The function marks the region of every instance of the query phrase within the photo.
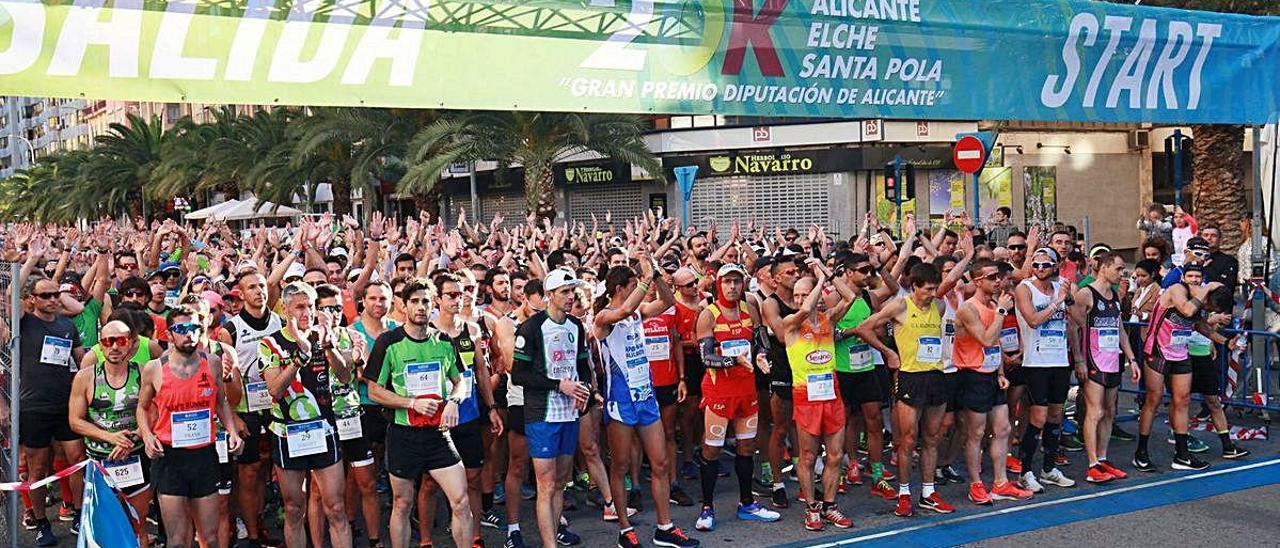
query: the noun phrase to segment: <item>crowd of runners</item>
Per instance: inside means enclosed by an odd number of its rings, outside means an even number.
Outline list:
[[[87,457],[99,461],[138,516],[155,518],[159,535],[149,535],[144,518],[135,524],[141,542],[174,546],[353,546],[430,546],[438,499],[448,505],[453,545],[483,546],[482,529],[495,529],[507,547],[581,544],[564,515],[567,485],[582,484],[600,519],[618,526],[617,546],[692,547],[722,519],[774,522],[793,504],[803,507],[804,529],[851,528],[858,517],[839,508],[839,494],[878,497],[899,516],[956,510],[936,487],[967,481],[970,504],[1028,500],[1050,488],[1123,480],[1138,471],[1206,469],[1205,443],[1188,435],[1190,394],[1202,393],[1225,459],[1249,454],[1231,441],[1222,405],[1218,353],[1229,351],[1234,273],[1222,273],[1217,227],[1201,224],[1176,267],[1148,257],[1134,264],[1101,242],[1084,250],[1068,230],[974,227],[966,216],[929,231],[907,217],[900,238],[868,216],[858,234],[837,240],[816,225],[798,230],[748,223],[694,228],[651,211],[641,218],[565,224],[534,220],[445,221],[311,217],[287,227],[102,220],[79,227],[11,225],[4,240],[5,259],[23,262],[19,414],[0,400],[0,423],[19,420],[25,477],[37,480]],[[1114,424],[1119,387],[1126,376],[1146,389],[1134,455],[1113,455],[1109,440],[1131,436]],[[43,547],[57,544],[40,488],[26,495],[24,523]],[[1148,448],[1165,395],[1175,457],[1155,463]],[[82,483],[77,473],[62,481],[58,517],[78,524]],[[283,539],[270,539],[263,503],[280,497]],[[1071,444],[1082,445],[1088,468],[1072,477],[1061,470]],[[702,506],[696,522],[674,523],[670,506]],[[739,502],[728,509],[712,504],[726,477]],[[646,509],[656,513],[653,530],[637,531],[630,519]],[[1070,435],[1064,410],[1073,383],[1079,387]],[[534,499],[532,515],[522,516],[521,499]]]

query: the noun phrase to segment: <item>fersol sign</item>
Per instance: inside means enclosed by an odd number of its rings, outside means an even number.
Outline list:
[[[564,186],[623,183],[631,181],[630,166],[626,164],[606,161],[585,163],[563,164],[556,166],[554,170],[554,177],[556,184]]]

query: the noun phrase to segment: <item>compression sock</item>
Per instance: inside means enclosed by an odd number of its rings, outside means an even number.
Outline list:
[[[1138,443],[1137,452],[1142,455],[1148,455],[1148,446],[1150,435],[1148,434],[1139,434],[1138,439]]]
[[[1234,447],[1234,444],[1230,437],[1230,432],[1225,430],[1217,432],[1217,434],[1220,439],[1222,447],[1224,452]]]
[[[883,462],[875,462],[871,464],[871,470],[872,480],[873,484],[879,482],[883,477]]]
[[[753,467],[753,460],[751,456],[745,455],[740,455],[735,457],[734,462],[734,466],[739,488],[740,502],[744,504],[750,504],[755,501],[751,490]]]
[[[1188,460],[1190,456],[1188,447],[1189,443],[1189,434],[1183,433],[1175,433],[1175,439],[1176,457],[1181,460]]]
[[[694,462],[699,466],[702,495],[702,503],[706,506],[713,505],[715,488],[718,473],[717,464],[713,461],[708,461],[700,451],[695,451]]]
[[[1061,434],[1061,425],[1056,423],[1046,423],[1043,433],[1044,456],[1043,471],[1048,472],[1052,470],[1056,467],[1056,460]]]
[[[1024,471],[1030,471],[1031,464],[1038,448],[1040,437],[1041,429],[1029,423],[1025,429],[1020,446],[1020,459],[1024,466]]]

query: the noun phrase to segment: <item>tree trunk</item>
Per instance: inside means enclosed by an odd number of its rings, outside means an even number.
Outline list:
[[[344,178],[331,181],[332,206],[334,218],[341,219],[343,216],[352,214],[353,209],[351,201],[352,187],[349,180]]]
[[[1194,216],[1201,226],[1211,222],[1220,228],[1223,237],[1221,246],[1224,252],[1233,253],[1248,235],[1241,234],[1240,221],[1247,216],[1246,200],[1244,140],[1244,127],[1235,125],[1194,125],[1192,129],[1194,137],[1194,157],[1193,176]]]
[[[528,210],[533,211],[539,221],[543,219],[550,219],[554,222],[557,213],[557,209],[552,166],[552,162],[543,162],[530,166],[526,166],[525,177],[525,188]]]

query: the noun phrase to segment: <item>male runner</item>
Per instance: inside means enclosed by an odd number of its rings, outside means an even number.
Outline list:
[[[946,408],[946,388],[942,370],[942,305],[934,298],[942,279],[940,271],[930,263],[920,263],[910,269],[909,279],[912,289],[910,293],[895,298],[856,327],[853,333],[883,354],[888,368],[896,371],[893,428],[897,460],[899,485],[895,515],[908,517],[914,514],[910,491],[912,454],[916,445],[917,426],[923,414],[923,443],[920,453],[922,488],[921,506],[944,514],[953,512],[954,508],[937,494],[931,475],[936,466],[938,444]],[[885,344],[876,330],[892,321],[896,351]]]
[[[106,323],[97,334],[102,356],[92,356],[93,363],[77,372],[73,383],[69,405],[70,427],[85,438],[86,451],[89,457],[102,462],[117,489],[123,492],[137,515],[146,516],[152,497],[150,474],[150,461],[143,453],[144,448],[137,435],[136,411],[141,381],[141,367],[130,360],[140,340],[125,323],[117,320]],[[145,545],[145,532],[138,523],[135,528],[141,544]]]
[[[1082,387],[1086,400],[1084,420],[1081,425],[1084,446],[1089,465],[1085,481],[1100,483],[1127,478],[1128,474],[1109,463],[1107,454],[1123,371],[1121,350],[1129,364],[1137,364],[1122,318],[1120,297],[1113,288],[1119,284],[1126,264],[1122,256],[1113,252],[1105,252],[1097,256],[1092,282],[1076,291],[1074,305],[1070,308],[1075,324],[1080,326],[1080,334],[1070,337],[1077,366],[1086,370],[1086,384]],[[1134,366],[1131,378],[1136,382],[1140,379],[1140,368]]]
[[[470,393],[468,382],[458,372],[456,349],[429,323],[431,303],[430,287],[424,280],[408,279],[400,295],[406,306],[406,324],[386,332],[377,339],[363,373],[372,401],[395,412],[387,433],[386,465],[391,478],[392,506],[390,521],[391,544],[393,548],[407,548],[410,538],[410,517],[416,498],[416,490],[422,475],[428,473],[445,494],[451,509],[450,527],[455,546],[464,546],[474,538],[473,523],[467,492],[466,474],[448,430],[457,425],[460,405]]]
[[[282,330],[262,339],[259,350],[261,372],[273,400],[270,429],[272,433],[273,462],[285,507],[284,534],[287,546],[303,546],[307,543],[306,520],[308,502],[303,483],[319,491],[323,503],[322,510],[329,523],[330,541],[336,546],[350,546],[351,534],[344,501],[345,477],[340,445],[335,426],[331,378],[343,383],[351,382],[351,372],[346,353],[342,348],[343,330],[334,328],[330,312],[315,312],[315,291],[304,282],[294,282],[284,288],[281,298],[287,322]]]
[[[795,313],[793,291],[796,282],[808,267],[802,255],[788,249],[783,251],[770,265],[770,271],[773,282],[773,292],[758,305],[763,321],[768,330],[768,347],[766,355],[769,365],[770,395],[768,412],[772,419],[772,427],[766,440],[766,453],[773,476],[774,507],[788,507],[785,497],[785,490],[777,494],[777,485],[781,484],[790,462],[783,463],[785,443],[788,438],[796,440],[794,425],[791,374],[787,349],[781,340],[782,319]],[[792,445],[798,448],[798,442]]]
[[[702,361],[707,370],[702,382],[704,418],[704,438],[702,450],[695,453],[695,462],[699,465],[702,488],[702,509],[695,525],[696,530],[710,531],[715,529],[714,492],[718,472],[716,463],[720,455],[731,422],[738,442],[734,464],[739,490],[738,518],[743,520],[772,522],[780,519],[780,514],[765,508],[755,502],[751,489],[753,460],[758,423],[753,366],[769,369],[762,346],[765,337],[758,310],[743,299],[747,273],[740,265],[726,264],[716,274],[718,293],[716,301],[701,311],[696,323],[696,332]]]
[[[557,537],[568,530],[560,521],[564,495],[563,487],[571,479],[574,454],[578,445],[579,414],[586,409],[594,389],[587,383],[591,378],[585,329],[579,320],[567,314],[576,297],[575,290],[581,283],[570,270],[554,269],[545,278],[546,309],[525,320],[517,330],[511,381],[524,389],[524,410],[525,432],[537,482],[537,520],[543,546],[553,546]]]
[[[1015,303],[1023,346],[1022,367],[1031,404],[1028,414],[1028,424],[1021,440],[1020,457],[1023,469],[1022,486],[1036,494],[1044,491],[1041,481],[1062,487],[1074,487],[1075,481],[1068,478],[1055,466],[1063,412],[1062,407],[1068,392],[1072,370],[1068,365],[1066,308],[1072,304],[1070,290],[1072,284],[1065,280],[1056,280],[1059,255],[1053,249],[1042,248],[1035,251],[1032,258],[1032,277],[1021,282],[1015,289]],[[1043,472],[1038,480],[1032,469],[1032,461],[1042,437],[1044,446]]]
[[[152,462],[151,473],[169,546],[192,546],[193,530],[203,539],[218,539],[219,514],[217,456],[214,416],[224,425],[234,424],[234,416],[228,403],[221,373],[197,347],[202,326],[195,321],[198,315],[189,308],[180,307],[170,312],[167,321],[171,348],[158,359],[147,364],[143,369],[136,413],[139,435]],[[237,428],[227,428],[227,450],[237,454],[243,445]]]
[[[605,281],[607,305],[594,314],[593,328],[605,366],[607,381],[605,395],[608,418],[608,441],[612,457],[609,473],[612,493],[622,493],[623,479],[631,463],[633,438],[637,436],[650,464],[652,477],[651,488],[658,518],[653,540],[656,545],[681,548],[699,546],[698,542],[688,537],[672,523],[670,513],[670,462],[656,393],[646,347],[647,343],[642,324],[645,319],[658,316],[672,305],[674,297],[650,258],[643,251],[638,258],[641,269],[639,275],[627,265],[609,268]],[[640,546],[639,538],[626,515],[619,515],[620,532],[617,543],[618,548],[636,548]],[[658,300],[644,303],[651,282],[657,287]]]
[[[778,334],[785,346],[791,368],[794,412],[800,457],[797,469],[801,496],[807,505],[804,522],[805,529],[821,532],[825,520],[838,528],[852,527],[852,520],[839,510],[835,501],[841,474],[841,461],[844,454],[845,408],[837,389],[834,332],[830,317],[843,317],[852,303],[853,294],[842,279],[837,278],[835,285],[840,298],[835,307],[829,310],[822,298],[822,292],[829,280],[830,272],[819,260],[810,257],[805,263],[807,270],[817,274],[816,281],[807,276],[795,282],[792,289],[795,311],[782,319]],[[819,503],[814,492],[814,468],[820,446],[825,449],[825,467],[822,474],[823,500]]]

